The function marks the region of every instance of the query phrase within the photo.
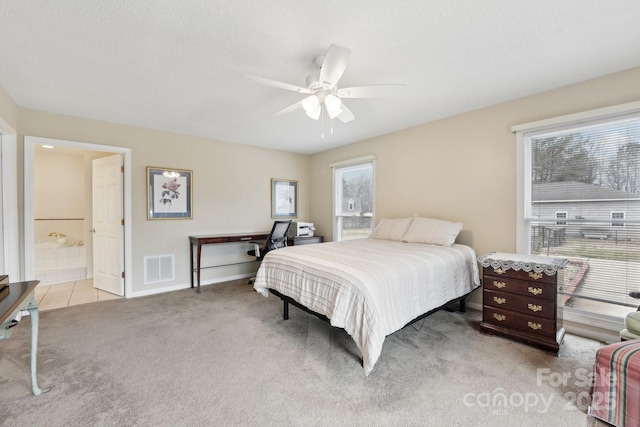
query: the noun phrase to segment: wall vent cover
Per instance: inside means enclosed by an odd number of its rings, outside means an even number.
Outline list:
[[[174,270],[174,255],[159,255],[155,256],[148,256],[144,257],[144,284],[151,284],[163,282],[173,281],[175,277]]]

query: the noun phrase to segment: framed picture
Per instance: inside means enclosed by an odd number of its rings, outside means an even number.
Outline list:
[[[148,219],[192,219],[192,171],[188,170],[165,168],[151,167],[147,167]]]
[[[272,179],[271,182],[272,187],[271,194],[272,218],[297,218],[297,181],[277,179]]]

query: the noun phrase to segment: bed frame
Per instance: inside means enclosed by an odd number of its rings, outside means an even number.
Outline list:
[[[460,297],[454,299],[437,308],[431,310],[415,318],[403,326],[403,328],[423,319],[432,314],[443,309],[450,312],[457,310],[463,313],[466,311],[466,297],[474,290]],[[330,319],[324,315],[311,310],[294,299],[279,292],[273,289],[269,288],[269,292],[280,298],[283,302],[283,320],[289,320],[289,304],[291,304],[302,310],[315,316],[322,320],[330,323]],[[458,304],[457,308],[454,306]]]

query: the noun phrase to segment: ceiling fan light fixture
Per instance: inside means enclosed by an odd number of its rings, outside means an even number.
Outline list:
[[[308,115],[318,109],[320,102],[319,98],[315,94],[303,99],[301,103],[303,108]]]
[[[321,107],[319,103],[316,108],[314,110],[310,111],[306,111],[307,116],[315,120],[319,120],[322,108],[321,110]]]
[[[342,109],[340,108],[339,108],[336,110],[330,111],[327,107],[327,111],[330,119],[333,119],[337,117],[342,113]]]
[[[335,112],[340,110],[342,105],[342,102],[340,98],[332,94],[328,94],[324,99],[324,102],[326,106],[327,110],[330,115]]]
[[[260,84],[295,92],[300,94],[304,94],[305,98],[294,103],[274,113],[274,116],[302,109],[307,116],[315,120],[324,119],[325,115],[331,119],[337,118],[343,123],[347,123],[356,119],[353,113],[341,99],[386,97],[396,95],[399,88],[406,86],[402,84],[383,84],[342,88],[339,83],[347,67],[351,52],[349,48],[331,44],[325,54],[314,58],[314,68],[306,78],[306,87],[249,75],[243,76]]]

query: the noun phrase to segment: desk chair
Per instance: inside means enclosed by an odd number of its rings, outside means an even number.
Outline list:
[[[257,261],[261,261],[269,251],[278,249],[287,246],[287,233],[292,221],[293,220],[287,220],[285,221],[275,221],[268,237],[265,241],[255,242],[248,242],[254,246],[254,249],[247,252],[248,255],[255,257]],[[249,284],[253,284],[255,280],[255,276],[249,280]]]

